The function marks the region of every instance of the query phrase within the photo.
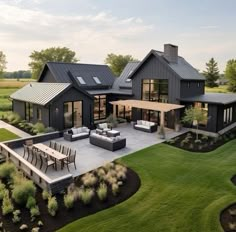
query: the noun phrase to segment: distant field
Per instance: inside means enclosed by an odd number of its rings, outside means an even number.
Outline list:
[[[222,86],[212,88],[206,87],[205,88],[206,93],[207,92],[220,93],[225,93],[229,92],[227,89],[227,85],[220,85]]]
[[[22,79],[18,81],[16,80],[18,79],[1,79],[0,82],[0,115],[2,111],[3,112],[11,110],[11,101],[9,100],[9,96],[18,89],[31,82],[36,81],[32,79]]]

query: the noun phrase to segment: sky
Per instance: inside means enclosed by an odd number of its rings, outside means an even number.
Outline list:
[[[163,51],[164,43],[171,43],[179,47],[179,55],[183,57],[196,68],[202,71],[205,67],[205,63],[212,57],[217,61],[221,72],[224,71],[227,60],[236,58],[236,32],[235,28],[236,16],[236,0],[203,0],[199,1],[181,0],[118,0],[14,0],[0,0],[0,51],[3,51],[7,58],[7,71],[24,70],[29,69],[30,55],[34,50],[38,51],[51,47],[67,47],[76,52],[77,56],[82,63],[90,63],[103,64],[107,53],[124,54],[129,54],[141,61],[151,49]]]

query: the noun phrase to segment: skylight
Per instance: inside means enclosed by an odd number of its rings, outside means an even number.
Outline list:
[[[97,84],[101,84],[101,82],[98,77],[93,77],[93,78],[96,83]]]
[[[77,79],[80,83],[81,85],[85,85],[86,83],[83,78],[84,77],[77,77]]]
[[[129,78],[125,80],[127,81],[125,82],[129,82],[133,81]]]

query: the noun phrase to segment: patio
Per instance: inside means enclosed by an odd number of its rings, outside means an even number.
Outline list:
[[[147,133],[133,129],[131,125],[125,123],[123,124],[119,124],[118,128],[114,128],[120,132],[122,137],[125,137],[127,141],[126,147],[122,149],[112,152],[96,146],[90,144],[88,138],[80,140],[73,142],[66,141],[63,137],[53,140],[60,144],[68,147],[72,149],[76,150],[76,164],[77,168],[75,171],[73,163],[69,166],[71,174],[75,177],[99,167],[106,163],[127,155],[139,150],[150,146],[156,144],[163,142],[165,140],[158,139],[157,132],[153,133]],[[61,177],[69,173],[66,167],[62,170],[58,169],[57,171],[50,167],[47,172],[46,175],[52,179]],[[180,134],[184,133],[188,130],[183,128],[181,132],[176,132],[167,128],[166,129],[166,139],[170,139]],[[19,148],[13,150],[19,154],[19,155],[23,155],[23,147]],[[49,141],[43,143],[49,146]],[[94,134],[94,131],[90,132]]]

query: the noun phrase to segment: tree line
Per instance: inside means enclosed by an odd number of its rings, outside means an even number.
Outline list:
[[[31,78],[38,79],[41,72],[45,63],[50,61],[57,62],[62,62],[75,63],[79,61],[77,57],[75,52],[66,47],[52,47],[38,51],[33,51],[30,56],[31,60],[29,64],[31,71],[24,71],[22,70],[14,72],[4,72],[6,68],[7,63],[5,54],[0,50],[0,77],[4,76],[7,78]],[[104,61],[105,64],[108,64],[115,76],[119,76],[124,68],[128,62],[133,61],[138,61],[131,55],[123,55],[111,53],[107,55]],[[219,71],[217,63],[213,57],[206,64],[206,70],[204,70],[203,74],[206,78],[206,86],[210,87],[210,88],[218,86],[217,81],[222,75]],[[228,90],[232,92],[236,92],[236,59],[232,59],[227,62],[225,70],[224,75],[228,82]]]

